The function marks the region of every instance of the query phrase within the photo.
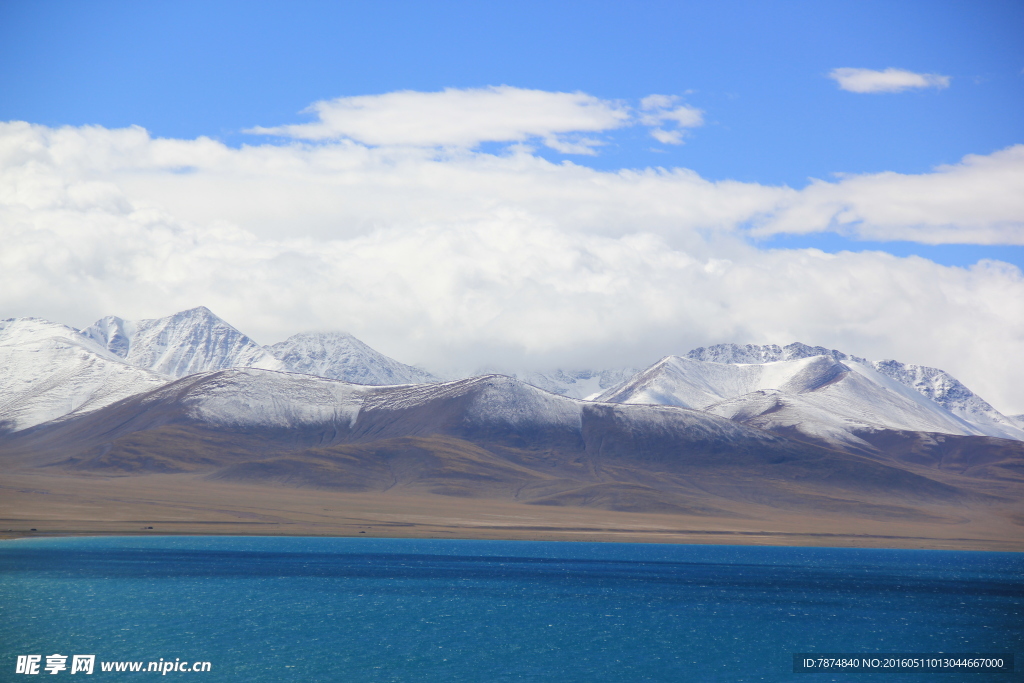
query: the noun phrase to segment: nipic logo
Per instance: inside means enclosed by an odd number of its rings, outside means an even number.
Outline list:
[[[16,673],[21,674],[39,674],[39,663],[41,659],[41,655],[19,655],[17,659],[16,669]]]
[[[43,655],[17,655],[15,674],[37,675],[44,672],[52,675],[65,671],[75,674],[79,673],[94,674],[96,659],[96,655],[72,655],[68,666],[68,655],[55,654],[45,656],[45,665]],[[140,661],[100,661],[100,670],[104,672],[138,672],[143,671],[160,673],[164,675],[170,672],[207,672],[211,670],[211,663],[202,661],[182,661],[179,657],[172,661],[161,658],[157,661],[144,662]]]
[[[42,659],[42,655],[18,655],[15,674],[39,674]],[[71,655],[70,674],[83,673],[90,674],[94,673],[95,655]],[[43,670],[47,673],[52,675],[62,671],[68,670],[68,656],[56,653],[46,656]]]

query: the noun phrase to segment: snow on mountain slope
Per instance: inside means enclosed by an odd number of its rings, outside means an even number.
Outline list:
[[[180,377],[199,372],[237,367],[254,367],[273,370],[285,370],[285,365],[257,343],[215,315],[203,306],[162,318],[130,321],[110,315],[80,332],[132,365],[175,377]]]
[[[519,380],[552,393],[573,398],[590,400],[607,390],[620,384],[627,380],[639,371],[635,368],[619,368],[603,370],[568,370],[558,369],[550,371],[508,371],[488,370],[477,372],[474,376],[499,373]]]
[[[144,401],[170,401],[180,403],[189,417],[204,423],[221,426],[291,429],[326,424],[351,425],[358,414],[369,387],[312,376],[247,368],[241,368],[195,375],[153,393]]]
[[[755,416],[768,416],[751,423],[767,428],[775,426],[793,427],[809,436],[848,442],[846,434],[859,429],[883,428],[968,435],[990,435],[1024,440],[1024,432],[1008,424],[1000,428],[972,423],[952,413],[913,389],[877,371],[870,365],[854,361],[840,362],[830,354],[790,360],[782,360],[747,364],[712,362],[676,357],[666,358],[624,384],[598,396],[601,401],[674,405],[704,410],[730,418],[748,420]],[[774,356],[745,353],[726,357],[753,358]]]
[[[511,377],[502,375],[485,375],[444,384],[437,387],[450,396],[464,395],[469,397],[465,410],[469,421],[478,424],[496,424],[505,427],[519,428],[536,423],[579,430],[580,418],[580,401],[551,393]],[[430,396],[434,400],[442,394],[431,387],[417,393]],[[413,392],[405,391],[410,397]]]
[[[17,431],[70,414],[80,414],[101,408],[128,396],[153,389],[167,383],[171,378],[130,365],[70,327],[36,318],[0,320],[0,409],[0,431]]]
[[[628,382],[601,394],[596,400],[623,403],[642,403],[680,406],[699,410],[719,401],[764,389],[776,389],[798,393],[810,390],[833,379],[836,374],[843,371],[834,361],[820,357],[795,361],[786,361],[758,364],[731,364],[697,361],[670,355],[634,377]]]
[[[940,369],[924,366],[902,363],[892,360],[884,360],[870,363],[878,372],[904,385],[909,387],[955,414],[984,429],[986,434],[993,436],[1010,435],[1022,426],[998,411],[954,377]],[[1007,438],[1023,438],[1019,436],[1007,436]]]
[[[243,368],[193,374],[93,412],[0,439],[4,455],[22,467],[48,467],[47,472],[102,472],[143,476],[150,473],[193,472],[206,479],[372,491],[412,489],[449,496],[502,497],[546,505],[587,505],[621,510],[746,515],[750,502],[808,513],[812,504],[830,510],[864,510],[865,515],[914,513],[907,501],[949,501],[970,492],[870,458],[822,447],[704,412],[673,406],[598,403],[555,395],[509,377],[491,375],[443,383],[389,386],[359,385],[302,374]],[[822,373],[792,373],[793,386],[813,386]],[[725,500],[744,503],[739,512],[717,506]]]
[[[265,348],[290,371],[366,385],[394,385],[439,382],[438,378],[423,370],[403,364],[376,351],[351,335],[341,332],[312,332],[293,335],[286,340]]]
[[[894,360],[871,361],[836,350],[794,343],[783,347],[775,345],[751,345],[723,344],[695,349],[686,354],[688,359],[717,363],[761,363],[800,359],[821,355],[856,366],[867,367],[911,389],[955,415],[971,423],[985,435],[1024,440],[1024,424],[1003,415],[950,374],[938,368],[902,363]]]
[[[841,417],[806,400],[802,396],[786,394],[778,390],[767,389],[753,392],[708,406],[706,412],[749,425],[769,430],[791,430],[812,438],[856,452],[871,452],[874,448],[854,434],[863,429],[870,429],[872,425],[852,419]]]
[[[443,383],[388,386],[358,385],[324,378],[251,369],[236,369],[193,375],[127,400],[82,422],[54,425],[78,435],[90,434],[104,442],[130,432],[189,422],[244,430],[257,435],[265,429],[292,431],[297,439],[312,438],[318,444],[365,442],[410,435],[449,434],[482,442],[501,441],[523,447],[544,447],[579,452],[594,448],[596,453],[617,452],[621,458],[645,458],[663,440],[667,458],[675,462],[684,451],[692,459],[696,449],[721,459],[721,448],[735,445],[740,452],[757,452],[759,446],[782,452],[795,446],[785,438],[710,414],[659,405],[599,403],[556,395],[506,376],[488,375]]]
[[[818,404],[838,415],[846,415],[876,424],[917,431],[933,431],[956,434],[973,435],[987,435],[984,429],[950,412],[913,389],[880,373],[870,365],[854,362],[840,364],[852,371],[844,382],[823,388],[815,397]],[[1019,436],[1024,438],[1024,431]]]
[[[523,372],[512,377],[556,395],[618,403],[671,405],[723,414],[755,415],[771,395],[774,405],[758,419],[757,425],[784,424],[831,435],[875,427],[956,434],[976,434],[1024,440],[1024,423],[1002,415],[950,375],[935,368],[904,364],[889,360],[874,362],[835,350],[795,343],[787,346],[726,344],[692,350],[685,358],[669,357],[635,376],[631,369]],[[411,385],[440,382],[436,376],[383,355],[346,333],[303,333],[264,348],[202,306],[159,319],[129,321],[110,316],[79,332],[37,319],[7,320],[3,329],[5,365],[17,370],[4,376],[0,391],[0,417],[8,429],[20,429],[79,410],[88,410],[160,384],[167,378],[230,368],[252,368],[291,372],[366,385]],[[280,426],[304,421],[300,414],[280,415],[263,403],[283,400],[272,391],[264,396],[262,384],[252,390],[264,398],[253,399],[258,412]],[[240,403],[224,412],[239,419],[248,404]],[[506,403],[489,407],[503,414],[512,408]],[[301,385],[282,384],[282,393]],[[133,373],[129,366],[153,372]],[[395,401],[402,391],[387,392]]]
[[[352,428],[361,413],[396,414],[426,408],[435,413],[446,412],[442,405],[448,405],[461,422],[467,420],[478,423],[521,427],[525,420],[539,420],[543,423],[579,426],[579,401],[554,395],[504,376],[492,375],[440,383],[382,386],[357,384],[309,375],[249,368],[237,368],[191,375],[137,397],[135,407],[123,407],[129,412],[163,411],[167,420],[175,421],[182,417],[209,425],[241,428],[300,429],[313,426],[331,426],[341,429]]]
[[[764,431],[703,412],[663,406],[600,404],[552,394],[507,376],[490,375],[433,384],[385,386],[359,385],[307,375],[243,368],[195,374],[134,397],[80,420],[55,422],[50,428],[67,440],[107,442],[133,432],[154,429],[168,424],[225,427],[273,438],[299,440],[312,436],[316,443],[357,443],[410,435],[452,434],[465,438],[513,440],[525,446],[546,444],[580,450],[588,432],[599,452],[614,447],[613,442],[668,439],[676,458],[679,443],[702,443],[716,452],[721,446],[768,444],[775,448],[789,448],[786,440]]]

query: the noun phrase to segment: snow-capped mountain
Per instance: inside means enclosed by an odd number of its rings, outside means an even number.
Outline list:
[[[1024,425],[1002,414],[947,372],[937,368],[903,363],[893,360],[871,361],[836,350],[794,343],[783,347],[775,345],[750,345],[724,344],[692,350],[685,356],[689,359],[721,363],[760,363],[807,358],[824,355],[845,363],[855,363],[869,368],[914,390],[955,415],[979,427],[985,434],[1010,438],[1023,438],[1016,431]]]
[[[21,318],[0,321],[0,405],[0,432],[21,430],[70,414],[80,414],[101,408],[129,396],[150,390],[167,383],[170,378],[129,364],[70,327],[37,318]]]
[[[113,316],[106,317],[81,331],[83,335],[93,340],[130,364],[177,378],[199,372],[237,367],[254,367],[273,370],[285,370],[286,366],[267,350],[201,305],[163,318],[129,321]]]
[[[909,389],[863,366],[841,363],[828,356],[813,356],[805,359],[753,364],[708,363],[677,357],[668,357],[624,385],[601,396],[602,401],[675,405],[709,411],[727,400],[735,407],[746,397],[777,396],[799,396],[803,404],[815,406],[838,419],[861,426],[882,425],[890,428],[917,431],[937,431],[960,434],[980,433],[969,424]]]
[[[684,357],[667,357],[623,384],[596,397],[601,401],[674,405],[698,409],[768,429],[788,429],[830,443],[868,447],[855,436],[858,431],[888,429],[967,435],[983,435],[1024,440],[1024,431],[990,407],[980,415],[982,419],[971,420],[951,411],[915,387],[895,379],[868,361],[837,352],[798,345],[783,348],[723,345],[709,349],[698,349]],[[883,362],[882,368],[893,368]]]
[[[426,371],[403,364],[377,352],[351,335],[341,332],[316,332],[296,334],[282,342],[263,347],[203,306],[162,318],[130,321],[110,315],[80,332],[131,364],[175,377],[213,370],[248,367],[308,374],[363,384],[377,385],[434,382],[439,380]]]
[[[269,348],[261,346],[203,306],[162,318],[132,321],[111,315],[80,331],[63,325],[36,318],[9,319],[0,323],[0,431],[18,431],[51,420],[97,408],[166,383],[176,378],[213,370],[246,367],[320,375],[349,382],[378,385],[409,384],[439,381],[424,370],[407,366],[377,352],[350,335],[342,333],[301,333]]]
[[[284,341],[265,347],[288,371],[367,385],[394,385],[439,382],[439,378],[424,370],[401,363],[376,351],[350,334],[339,332],[310,332],[295,334]]]
[[[860,447],[859,431],[883,429],[1024,439],[1023,418],[1005,417],[949,374],[939,369],[891,361],[871,361],[835,350],[795,343],[787,346],[725,344],[692,350],[684,357],[669,357],[640,373],[627,369],[507,373],[512,377],[550,393],[572,398],[627,404],[659,404],[691,408],[766,429],[794,431],[835,444]],[[384,356],[346,332],[300,333],[272,346],[261,346],[203,306],[162,318],[132,321],[110,316],[79,332],[65,326],[30,318],[5,321],[2,331],[5,373],[0,384],[0,418],[6,431],[18,430],[71,413],[90,410],[180,377],[228,368],[251,368],[297,373],[365,385],[416,385],[441,382],[437,376]]]

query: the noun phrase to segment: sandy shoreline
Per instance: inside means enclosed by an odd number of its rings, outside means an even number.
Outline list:
[[[659,543],[689,545],[747,545],[751,546],[904,549],[963,550],[981,552],[1024,552],[1018,544],[1007,544],[969,539],[946,539],[937,542],[933,539],[902,537],[856,536],[832,534],[755,534],[743,536],[705,532],[680,532],[661,537],[654,537],[627,531],[599,531],[591,535],[572,533],[563,533],[549,529],[538,528],[533,532],[525,534],[478,534],[470,530],[462,533],[431,532],[402,534],[382,533],[361,537],[472,540],[487,540],[624,543]],[[295,537],[323,537],[352,538],[354,534],[322,534],[244,533],[240,530],[211,533],[201,529],[176,532],[101,531],[97,530],[84,531],[27,532],[23,534],[0,533],[0,542],[31,538],[112,537],[147,536],[218,537],[262,536],[278,538]]]
[[[1024,552],[1024,528],[1019,510],[952,507],[921,508],[925,521],[850,517],[846,514],[802,513],[749,504],[735,507],[730,518],[533,505],[504,500],[453,497],[411,492],[357,493],[212,482],[190,474],[151,475],[142,477],[72,477],[34,472],[5,474],[0,482],[0,538],[116,535],[305,536],[519,540],[945,549]]]

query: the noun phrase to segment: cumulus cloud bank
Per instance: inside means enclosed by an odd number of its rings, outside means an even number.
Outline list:
[[[816,250],[763,250],[751,245],[751,236],[824,230],[934,242],[1024,243],[1024,145],[918,175],[874,174],[815,182],[803,189],[710,181],[684,169],[609,172],[545,160],[518,146],[500,154],[409,145],[359,142],[352,138],[262,144],[234,149],[209,139],[153,139],[143,129],[59,128],[0,123],[0,307],[4,316],[37,315],[83,327],[104,314],[151,318],[202,303],[266,344],[308,329],[345,329],[400,360],[442,370],[640,365],[696,346],[724,342],[788,343],[795,340],[830,346],[872,358],[888,357],[946,368],[1005,411],[1024,412],[1024,368],[1013,360],[1024,353],[1024,276],[1014,267],[992,261],[961,269],[882,253],[826,254]],[[676,100],[664,99],[640,110],[656,116],[679,109]]]
[[[901,69],[889,68],[882,71],[859,68],[836,68],[828,76],[836,81],[842,90],[857,93],[894,93],[912,89],[930,88],[943,89],[949,87],[951,77],[937,74],[921,74]]]

